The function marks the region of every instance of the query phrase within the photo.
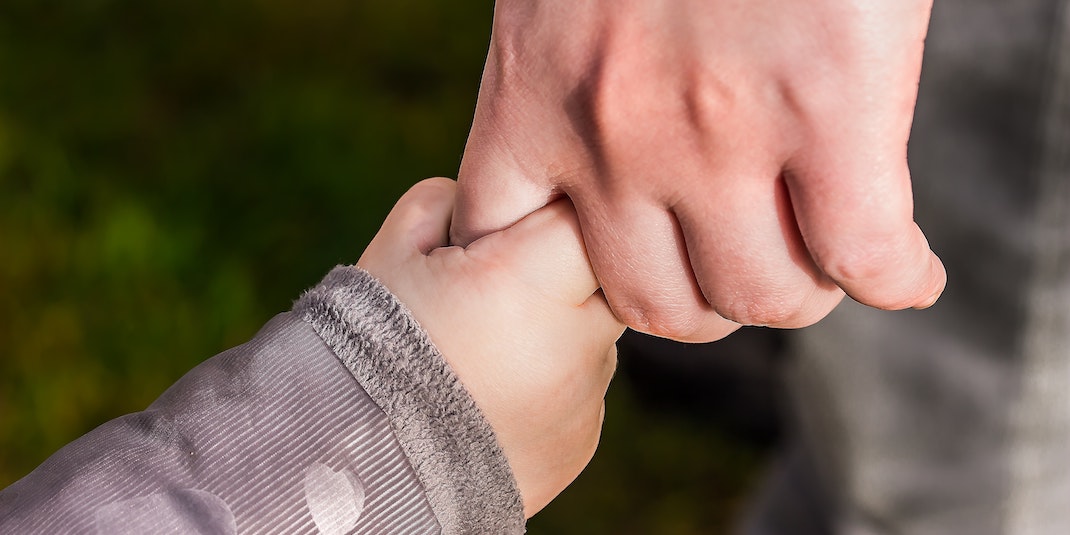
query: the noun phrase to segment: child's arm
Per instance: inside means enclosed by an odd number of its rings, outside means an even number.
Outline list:
[[[292,312],[276,316],[251,341],[208,360],[184,376],[145,411],[110,421],[60,450],[29,475],[0,492],[0,532],[208,532],[505,533],[522,531],[525,511],[532,515],[574,478],[592,454],[601,421],[601,399],[615,363],[610,349],[621,329],[597,294],[569,208],[558,204],[466,250],[443,247],[453,199],[452,182],[437,179],[416,185],[399,203],[361,259],[363,269],[338,268],[300,299]]]

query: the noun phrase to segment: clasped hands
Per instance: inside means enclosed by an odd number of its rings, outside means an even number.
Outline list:
[[[411,307],[493,425],[512,468],[530,517],[578,475],[594,453],[604,413],[603,398],[616,362],[613,345],[624,326],[683,341],[714,341],[747,324],[797,329],[818,322],[846,296],[881,309],[925,308],[936,301],[947,282],[944,268],[915,222],[906,152],[931,2],[920,0],[680,0],[502,1],[496,5],[493,34],[474,121],[457,181],[425,180],[402,199],[360,262]]]

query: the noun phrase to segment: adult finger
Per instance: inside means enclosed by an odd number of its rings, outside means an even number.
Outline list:
[[[797,101],[801,113],[811,119],[805,129],[798,132],[807,144],[786,162],[785,175],[802,235],[816,264],[856,301],[885,310],[929,306],[938,298],[946,282],[945,270],[913,219],[913,204],[906,150],[916,97],[930,3],[877,3],[861,23],[874,27],[882,39],[861,39],[850,53],[855,54],[854,67],[842,71],[852,82],[844,92],[844,80],[836,76],[811,79],[805,90],[805,98]]]
[[[797,227],[786,187],[773,171],[758,177],[729,177],[713,181],[730,187],[712,188],[703,195],[685,198],[673,207],[686,241],[691,266],[706,299],[720,316],[741,324],[791,328],[807,326],[823,318],[840,302],[844,294],[811,260]]]
[[[584,198],[574,196],[589,255],[608,302],[617,317],[630,327],[638,331],[682,341],[701,342],[717,340],[738,329],[739,325],[717,315],[700,291],[690,265],[681,230],[673,214],[661,207],[638,200],[616,201],[612,198],[600,197],[589,203],[583,202]]]
[[[801,165],[796,164],[786,176],[798,224],[811,255],[818,267],[855,300],[867,305],[883,309],[923,308],[932,305],[942,292],[946,281],[946,271],[913,218],[913,203],[904,148],[887,146],[883,143],[866,144],[864,139],[861,143],[849,142],[820,146],[808,154]]]

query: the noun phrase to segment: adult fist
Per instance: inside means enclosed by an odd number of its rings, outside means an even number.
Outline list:
[[[508,226],[563,194],[573,199],[593,267],[614,313],[634,329],[683,340],[708,341],[723,337],[742,324],[800,328],[820,320],[841,300],[844,292],[866,305],[889,309],[930,306],[941,293],[947,275],[914,221],[906,151],[931,1],[925,0],[688,0],[653,2],[645,0],[501,0],[496,7],[493,34],[473,126],[460,170],[458,202],[450,238],[461,245]]]

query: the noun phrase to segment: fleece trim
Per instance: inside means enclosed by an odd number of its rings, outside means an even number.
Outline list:
[[[425,331],[420,326],[407,308],[368,272],[352,266],[338,266],[296,302],[293,311],[310,324],[387,415],[395,433],[426,490],[428,501],[446,534],[490,533],[507,534],[524,532],[523,504],[513,475],[492,428]]]

